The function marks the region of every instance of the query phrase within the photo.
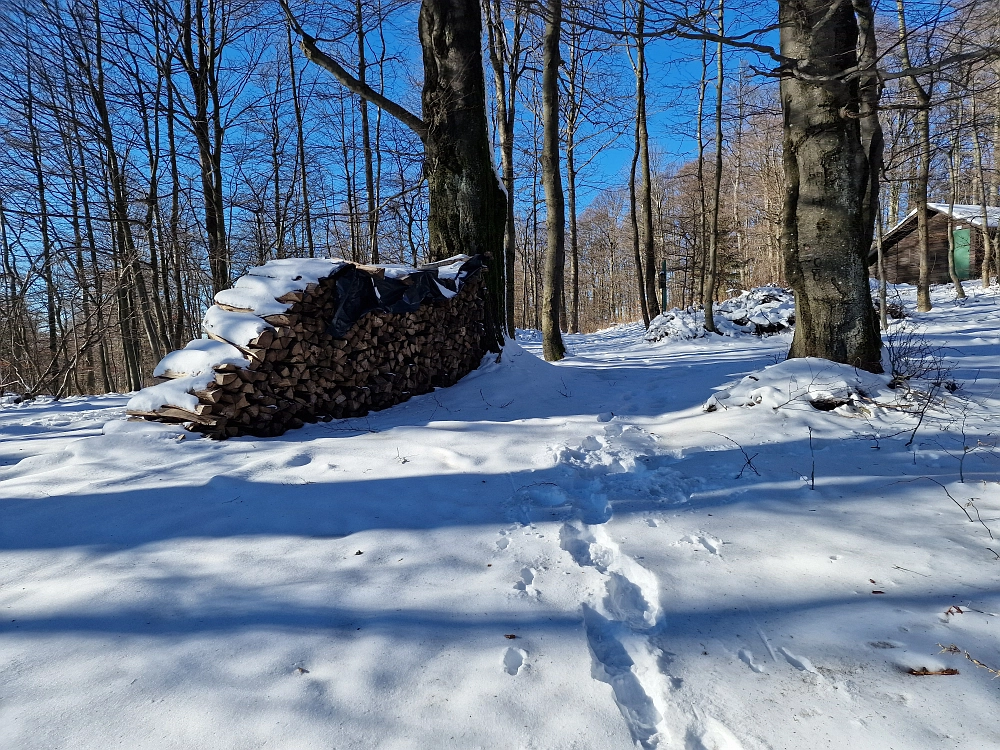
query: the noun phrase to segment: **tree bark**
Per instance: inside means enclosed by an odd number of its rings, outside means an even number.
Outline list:
[[[919,161],[917,175],[913,185],[914,193],[909,202],[917,208],[917,226],[919,269],[917,288],[917,310],[923,312],[931,310],[930,288],[929,234],[927,209],[929,176],[931,159],[930,116],[931,99],[929,91],[922,86],[915,75],[909,75],[905,80],[916,103],[915,121],[919,145]],[[909,51],[908,35],[903,0],[896,0],[897,11],[900,58],[904,69],[912,67]]]
[[[378,219],[376,209],[376,200],[373,156],[369,118],[368,101],[362,96],[359,103],[361,118],[362,139],[367,205],[367,231],[370,262],[375,264],[380,263],[378,243]],[[366,76],[367,69],[363,6],[361,0],[356,0],[355,7],[357,30],[358,57],[357,78],[362,85],[367,85]]]
[[[222,55],[219,35],[227,20],[218,16],[226,10],[215,3],[197,0],[193,9],[191,0],[184,0],[181,18],[177,21],[180,31],[179,60],[188,77],[194,99],[194,110],[187,112],[198,149],[208,258],[213,289],[213,294],[230,286],[229,256],[225,223],[221,154],[224,132],[221,120],[218,63]]]
[[[981,268],[982,288],[989,288],[991,280],[991,267],[994,256],[993,249],[993,236],[989,230],[988,212],[987,208],[990,204],[991,195],[984,168],[982,143],[979,131],[980,124],[978,114],[978,91],[971,98],[973,111],[972,118],[972,133],[978,192],[981,200],[981,233],[983,245]],[[995,116],[1000,124],[1000,111]],[[994,165],[994,172],[999,165]]]
[[[651,320],[646,298],[646,287],[644,279],[642,255],[640,241],[636,187],[636,175],[640,151],[638,131],[638,117],[634,133],[633,155],[631,160],[629,182],[629,192],[631,235],[633,253],[641,312],[645,329],[649,327]]]
[[[955,259],[955,244],[953,215],[958,185],[961,156],[959,152],[960,135],[956,132],[956,137],[949,152],[949,179],[950,183],[949,200],[948,233],[948,270],[957,298],[961,299],[966,297],[961,281],[957,273]],[[961,126],[961,115],[959,113],[959,130]],[[958,111],[961,113],[961,104]]]
[[[501,351],[504,339],[504,276],[499,266],[503,261],[503,244],[506,219],[506,199],[493,165],[487,118],[485,84],[481,46],[482,26],[479,0],[423,0],[419,18],[419,35],[423,51],[424,83],[422,98],[424,121],[426,127],[425,166],[429,192],[428,228],[431,260],[440,260],[460,253],[485,255],[494,267],[487,277],[486,344],[491,351]]]
[[[292,31],[290,25],[286,27],[291,91],[291,95],[296,124],[296,139],[298,155],[300,186],[302,205],[304,232],[308,254],[310,258],[315,257],[315,249],[307,175],[308,175],[305,143],[304,120],[301,101],[299,97],[297,73],[295,66],[292,41]]]
[[[710,332],[718,332],[714,319],[714,301],[717,283],[718,261],[719,221],[722,169],[723,109],[724,60],[723,55],[723,44],[720,40],[717,49],[717,71],[715,121],[715,155],[713,181],[711,222],[709,230],[709,244],[706,276],[704,329]],[[720,37],[724,35],[724,0],[719,0],[718,9],[718,29]]]
[[[560,330],[560,297],[562,293],[565,258],[565,212],[559,156],[559,102],[558,81],[560,57],[559,49],[562,11],[562,0],[550,0],[548,4],[543,47],[542,85],[543,137],[542,165],[546,207],[547,241],[544,276],[542,310],[543,355],[547,361],[557,361],[566,356]]]
[[[647,72],[645,53],[645,0],[640,0],[637,23],[636,46],[636,93],[640,167],[642,174],[640,197],[640,211],[642,230],[642,247],[646,305],[651,317],[654,318],[660,314],[656,283],[657,275],[652,213],[652,184],[647,121],[645,81]]]
[[[482,51],[482,20],[479,0],[422,0],[418,21],[424,72],[421,119],[349,74],[339,63],[317,47],[316,40],[305,32],[292,14],[285,0],[280,0],[287,19],[301,39],[304,54],[333,75],[344,86],[398,119],[420,136],[425,148],[424,172],[427,178],[429,199],[428,227],[430,260],[435,261],[462,253],[483,255],[494,269],[487,276],[485,347],[498,353],[503,347],[505,322],[504,303],[506,298],[502,271],[506,197],[494,168],[488,126]]]
[[[501,169],[503,181],[507,195],[504,245],[505,323],[506,334],[512,338],[515,334],[515,324],[514,320],[515,298],[516,227],[513,196],[514,190],[514,133],[516,122],[517,88],[523,69],[523,58],[524,50],[522,43],[525,27],[523,4],[515,0],[512,35],[508,41],[501,8],[500,0],[486,0],[484,4],[487,14],[488,46],[496,90],[498,132],[501,156]]]
[[[872,234],[865,202],[869,184],[869,158],[863,143],[860,122],[860,93],[857,81],[844,81],[843,73],[857,65],[858,22],[853,8],[845,3],[832,7],[824,0],[783,0],[779,6],[782,56],[796,61],[796,71],[782,79],[784,198],[781,241],[787,276],[796,296],[796,326],[789,357],[819,357],[881,373],[880,342],[868,281],[867,258]]]

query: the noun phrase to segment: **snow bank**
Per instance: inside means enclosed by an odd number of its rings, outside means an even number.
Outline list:
[[[707,400],[703,408],[707,411],[714,411],[719,408],[764,406],[776,409],[794,402],[807,403],[820,411],[833,411],[846,416],[868,411],[871,404],[879,400],[895,400],[895,392],[888,388],[889,376],[877,375],[848,366],[817,358],[796,358],[787,360],[744,377],[736,386],[721,390]]]
[[[788,329],[794,324],[794,297],[791,291],[776,287],[760,287],[742,293],[735,297],[717,304],[715,308],[716,327],[722,335],[733,336],[748,334],[761,335],[775,333]],[[684,310],[675,308],[654,318],[645,336],[645,340],[649,342],[698,338],[707,335],[704,326],[704,310],[688,308]]]

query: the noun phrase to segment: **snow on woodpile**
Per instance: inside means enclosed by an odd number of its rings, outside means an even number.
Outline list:
[[[794,324],[794,295],[790,290],[768,286],[742,292],[737,296],[719,303],[714,307],[716,327],[722,335],[733,336],[745,334],[764,335],[776,333],[791,328]],[[655,317],[645,335],[645,341],[653,342],[669,339],[673,340],[698,338],[708,334],[704,329],[704,309],[687,308],[683,310],[675,308]]]
[[[165,381],[140,391],[127,403],[130,415],[148,419],[189,423],[192,428],[221,438],[244,434],[272,437],[306,422],[366,414],[369,410],[385,408],[437,387],[452,384],[477,366],[483,354],[482,263],[478,257],[461,256],[417,269],[404,266],[360,266],[338,259],[282,259],[252,269],[230,289],[219,292],[203,320],[205,336],[162,358],[153,375]]]

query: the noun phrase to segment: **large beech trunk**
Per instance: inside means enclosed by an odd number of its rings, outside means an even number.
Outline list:
[[[858,22],[852,5],[845,3],[834,9],[824,0],[785,0],[779,4],[782,55],[797,61],[800,77],[790,75],[781,81],[781,97],[784,120],[783,154],[785,186],[781,239],[787,277],[796,295],[796,326],[789,357],[819,357],[881,373],[880,340],[869,288],[867,265],[873,215],[867,204],[870,164],[860,125],[861,97],[857,80],[844,81],[839,76],[857,64]]]
[[[486,96],[481,47],[481,14],[479,0],[423,0],[419,18],[419,34],[423,51],[424,81],[422,100],[424,122],[426,126],[425,167],[429,191],[428,224],[431,260],[438,260],[461,253],[487,255],[490,268],[487,278],[489,289],[486,314],[487,348],[498,352],[504,341],[504,233],[506,217],[506,199],[493,166],[486,114]]]

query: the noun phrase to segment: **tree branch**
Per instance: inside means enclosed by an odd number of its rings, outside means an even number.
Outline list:
[[[289,23],[301,40],[300,46],[307,60],[315,63],[335,77],[346,89],[368,101],[394,117],[415,132],[422,142],[426,142],[428,128],[422,119],[401,105],[391,100],[354,77],[333,58],[318,47],[315,39],[304,30],[292,13],[286,0],[278,0]]]

